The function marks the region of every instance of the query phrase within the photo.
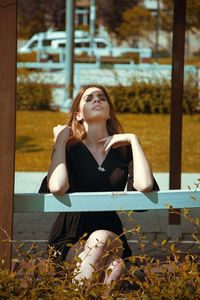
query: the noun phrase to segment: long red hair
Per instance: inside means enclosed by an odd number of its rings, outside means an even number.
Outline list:
[[[114,108],[109,95],[106,89],[102,86],[98,84],[87,84],[89,85],[84,85],[74,99],[69,113],[68,118],[67,124],[72,130],[73,135],[69,142],[73,142],[83,140],[86,136],[86,132],[83,123],[79,121],[77,121],[76,116],[77,112],[79,111],[79,107],[81,99],[84,93],[88,88],[92,88],[95,87],[99,89],[103,92],[107,99],[110,109],[110,119],[107,120],[107,130],[109,135],[111,135],[119,133],[123,133],[123,130],[121,125],[117,119],[116,114],[115,116]]]

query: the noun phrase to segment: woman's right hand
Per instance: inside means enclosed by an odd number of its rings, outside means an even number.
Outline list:
[[[53,139],[54,143],[58,142],[62,142],[66,143],[68,140],[72,132],[71,128],[69,126],[65,125],[58,125],[53,128],[53,133],[54,137]]]

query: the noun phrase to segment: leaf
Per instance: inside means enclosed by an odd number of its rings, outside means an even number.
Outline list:
[[[108,277],[110,277],[108,276],[112,273],[112,269],[107,269],[106,274]]]
[[[15,258],[14,259],[13,257],[12,262],[19,263],[20,262],[19,259]]]
[[[166,239],[162,240],[162,244],[161,242],[162,246],[165,246],[167,244],[167,240]]]
[[[133,213],[133,211],[129,211],[128,214],[128,215],[130,218]]]
[[[189,212],[189,209],[188,208],[184,208],[183,210],[184,216],[188,216]]]
[[[144,243],[140,243],[140,247],[143,251],[145,247],[145,244]]]
[[[136,258],[134,256],[130,256],[132,257],[129,257],[129,261],[133,263],[135,263]]]
[[[143,284],[144,288],[149,289],[150,289],[149,283],[148,285],[146,282],[143,282]]]
[[[174,252],[175,249],[174,244],[171,244],[170,247],[171,252]]]

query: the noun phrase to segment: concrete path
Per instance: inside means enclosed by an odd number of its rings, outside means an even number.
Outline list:
[[[37,192],[41,182],[43,178],[46,174],[46,172],[16,172],[15,175],[15,192],[18,193],[28,193]],[[188,185],[189,185],[194,188],[195,186],[194,184],[198,182],[197,178],[200,178],[200,173],[182,173],[182,184],[181,188],[184,189],[188,189]],[[165,190],[169,189],[169,173],[154,173],[154,175],[159,185],[161,190]]]

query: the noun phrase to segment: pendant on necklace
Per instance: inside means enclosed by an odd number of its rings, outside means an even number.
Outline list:
[[[99,171],[104,172],[105,170],[106,169],[100,166],[98,168]]]

